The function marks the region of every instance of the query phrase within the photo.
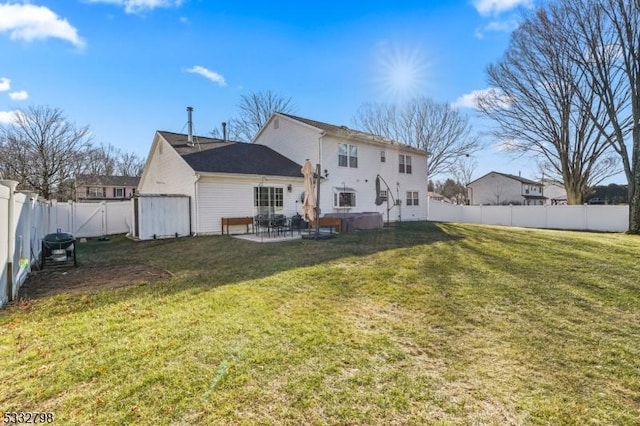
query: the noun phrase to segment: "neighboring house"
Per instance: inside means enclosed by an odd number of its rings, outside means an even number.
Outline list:
[[[390,200],[391,209],[389,215],[390,220],[425,220],[427,212],[426,157],[425,152],[383,137],[350,129],[345,126],[339,126],[282,113],[275,113],[254,137],[253,144],[267,146],[300,164],[309,158],[313,165],[320,164],[322,178],[320,186],[320,201],[321,215],[346,213],[379,212],[387,219],[387,203],[376,206],[376,176],[382,177],[381,198]],[[397,206],[393,206],[392,200],[396,200]]]
[[[198,137],[157,130],[150,150],[139,185],[139,194],[171,195],[176,194],[190,196],[191,233],[196,234],[221,234],[222,217],[250,217],[260,213],[272,213],[292,215],[301,210],[299,196],[304,187],[301,171],[302,166],[266,146],[204,137]]]
[[[438,201],[445,202],[450,204],[454,204],[453,200],[439,193],[430,191],[428,193],[429,198],[434,201]]]
[[[544,187],[545,204],[550,205],[567,205],[567,196],[565,188],[562,185],[550,180],[545,179],[544,181],[543,179]]]
[[[510,204],[519,205],[543,205],[546,198],[544,195],[543,186],[541,183],[528,179],[513,175],[492,171],[470,183],[467,185],[468,193],[468,198],[471,205],[506,205]]]
[[[80,175],[75,179],[76,195],[76,200],[89,201],[105,201],[126,200],[131,198],[136,192],[140,178],[139,177],[119,176],[106,176]]]

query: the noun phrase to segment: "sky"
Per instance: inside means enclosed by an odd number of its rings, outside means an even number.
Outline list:
[[[69,120],[92,129],[94,141],[146,157],[156,130],[186,132],[187,106],[192,106],[194,133],[205,136],[236,114],[241,95],[270,90],[292,100],[295,115],[348,127],[360,106],[366,102],[401,103],[414,96],[424,96],[454,105],[470,117],[476,132],[481,133],[485,148],[473,157],[478,162],[474,179],[492,170],[538,178],[534,161],[510,157],[499,149],[500,144],[484,135],[490,123],[482,119],[473,106],[473,94],[487,89],[485,67],[501,58],[522,12],[533,7],[533,0],[392,0],[299,2],[286,1],[124,0],[0,1],[0,124],[9,121],[12,110],[43,105],[62,109]]]

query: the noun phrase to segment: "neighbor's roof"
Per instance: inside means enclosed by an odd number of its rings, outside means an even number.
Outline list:
[[[406,149],[418,152],[424,155],[425,151],[406,144],[391,139],[386,137],[365,132],[359,130],[351,129],[344,125],[340,126],[318,121],[283,113],[277,113],[283,116],[293,119],[324,131],[331,134],[344,138],[355,137],[369,141],[396,145]]]
[[[187,145],[188,135],[162,131],[157,131],[176,151],[195,172],[214,173],[248,174],[293,177],[302,177],[301,166],[270,148],[266,146],[197,136],[193,136],[194,146]]]
[[[503,176],[508,178],[513,179],[522,183],[533,185],[543,185],[539,182],[538,182],[518,176],[499,172],[493,171],[490,172],[475,180],[471,182],[466,186],[468,186],[492,174],[495,174]]]
[[[128,187],[137,187],[140,179],[140,177],[121,176],[77,175],[76,180],[77,184],[82,185],[100,185],[105,186]]]

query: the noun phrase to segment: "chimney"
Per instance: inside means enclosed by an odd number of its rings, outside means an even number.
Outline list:
[[[193,139],[192,117],[193,107],[188,106],[186,109],[188,113],[188,139],[187,144],[190,146],[194,146]]]
[[[226,142],[227,142],[227,124],[226,122],[222,122],[223,136],[223,141]]]

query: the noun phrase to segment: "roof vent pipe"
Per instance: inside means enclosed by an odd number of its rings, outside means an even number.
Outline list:
[[[227,124],[226,122],[222,122],[223,137],[223,141],[226,142],[227,142]]]
[[[186,109],[188,113],[188,138],[187,143],[190,147],[194,145],[193,140],[193,128],[192,117],[193,107],[188,106]]]

